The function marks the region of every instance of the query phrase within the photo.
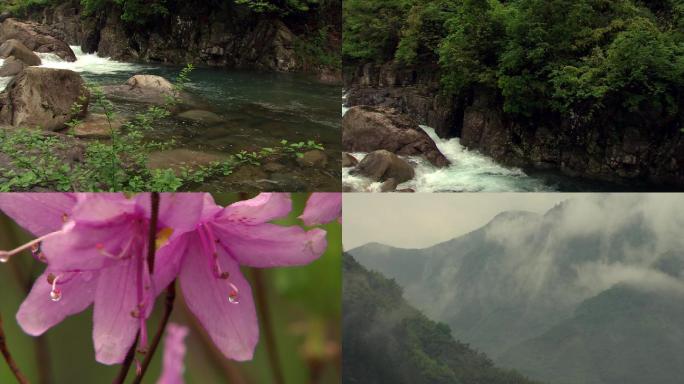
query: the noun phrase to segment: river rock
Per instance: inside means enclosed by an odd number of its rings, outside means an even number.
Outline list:
[[[358,174],[369,178],[375,181],[385,181],[392,178],[399,184],[412,179],[415,175],[415,171],[407,162],[391,152],[384,150],[377,150],[364,157],[355,169],[350,172],[353,174]]]
[[[15,77],[3,93],[0,93],[0,125],[6,124],[16,127],[20,126],[32,128],[39,127],[45,130],[58,130],[65,127],[65,123],[75,118],[81,118],[87,115],[89,99],[89,93],[81,76],[75,72],[67,70],[35,67],[28,67]],[[79,111],[73,113],[72,108],[76,102],[82,105]]]
[[[163,93],[173,94],[175,90],[172,83],[160,76],[152,75],[135,75],[126,81],[126,85],[128,85],[132,88],[140,88],[153,90],[158,92]]]
[[[342,167],[344,168],[351,167],[355,167],[358,163],[359,162],[355,157],[350,154],[346,152],[342,152]]]
[[[408,116],[400,113],[394,109],[384,107],[356,106],[349,109],[342,119],[342,142],[344,150],[354,152],[367,152],[382,149],[404,156],[414,156],[419,155],[424,157],[434,165],[438,167],[446,167],[451,163],[439,150],[432,139],[421,129],[416,121]]]
[[[328,162],[326,154],[320,150],[311,150],[303,153],[302,157],[297,157],[297,163],[303,167],[307,167],[324,168]]]
[[[388,178],[385,182],[384,181],[380,187],[380,191],[383,192],[391,192],[395,191],[398,185],[397,181],[393,178]]]
[[[147,166],[151,169],[171,169],[179,173],[183,167],[190,167],[190,168],[209,165],[213,162],[225,160],[228,157],[213,153],[203,152],[187,149],[178,148],[176,149],[165,150],[151,153],[149,157]]]
[[[128,79],[124,85],[103,86],[102,89],[105,94],[112,98],[142,103],[160,105],[164,105],[168,103],[170,97],[174,95],[178,98],[179,105],[176,105],[175,109],[179,109],[181,105],[192,108],[196,108],[201,107],[197,101],[188,94],[184,93],[178,94],[171,83],[163,77],[152,75],[136,75]]]
[[[286,167],[282,164],[275,162],[271,161],[264,164],[262,168],[267,172],[272,173],[279,172],[285,169]]]
[[[204,110],[190,110],[181,113],[177,115],[178,118],[205,124],[215,124],[225,121],[222,117],[212,112]]]
[[[37,66],[41,65],[41,59],[33,52],[18,40],[14,39],[9,39],[0,45],[0,58],[6,59],[12,56],[26,64],[28,66]]]
[[[109,138],[112,134],[112,130],[119,130],[124,123],[124,120],[120,118],[115,118],[110,122],[104,114],[97,114],[91,113],[79,124],[73,128],[73,135],[80,138],[88,138],[92,139],[97,138]]]
[[[1,13],[0,14],[0,23],[1,23],[7,19],[11,17],[11,13],[9,11],[5,11]]]
[[[19,21],[10,17],[0,24],[0,41],[15,39],[19,41],[31,51],[43,53],[53,53],[66,61],[72,62],[76,61],[76,56],[67,43],[57,38],[49,28],[38,23],[27,21]]]
[[[3,64],[0,68],[0,77],[9,77],[14,76],[18,74],[26,68],[25,63],[19,60],[12,56],[4,60]]]

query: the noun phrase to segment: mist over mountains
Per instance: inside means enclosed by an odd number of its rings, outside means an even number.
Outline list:
[[[349,251],[363,266],[395,279],[403,289],[406,299],[430,318],[449,324],[455,337],[486,353],[498,364],[516,369],[534,379],[554,384],[595,384],[680,383],[684,373],[684,217],[684,199],[665,195],[591,195],[567,200],[543,214],[518,211],[503,212],[475,231],[426,249],[400,249],[378,244],[368,244]]]

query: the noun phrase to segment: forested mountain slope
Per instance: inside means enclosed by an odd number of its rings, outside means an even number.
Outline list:
[[[367,384],[405,383],[418,384],[519,384],[532,383],[516,373],[496,368],[486,356],[472,350],[469,346],[453,340],[448,326],[430,320],[403,300],[401,288],[392,280],[388,280],[378,273],[366,270],[349,255],[344,256],[343,267],[343,383],[350,384],[360,383]]]

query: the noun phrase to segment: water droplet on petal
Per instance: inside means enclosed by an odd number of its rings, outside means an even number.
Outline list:
[[[57,288],[54,289],[50,291],[50,297],[53,302],[57,302],[61,300],[62,296],[62,294],[61,289]]]
[[[234,290],[230,292],[228,298],[229,302],[233,304],[238,304],[239,302],[238,292]]]
[[[0,262],[5,263],[9,260],[10,256],[9,252],[5,251],[0,251]]]

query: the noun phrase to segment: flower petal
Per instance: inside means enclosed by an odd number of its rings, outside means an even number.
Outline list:
[[[155,296],[158,295],[178,276],[180,267],[181,259],[187,247],[187,242],[188,236],[183,236],[171,242],[157,250],[155,257],[154,280]]]
[[[290,195],[286,193],[262,193],[254,198],[234,203],[227,207],[217,215],[215,220],[221,222],[237,222],[247,224],[259,224],[285,217],[290,213],[292,206]]]
[[[307,264],[321,256],[327,247],[326,232],[318,228],[307,231],[298,226],[285,227],[273,224],[266,223],[258,225],[241,225],[237,224],[221,225],[212,224],[212,228],[216,229],[216,236],[229,255],[242,265],[261,268],[270,267],[302,265]]]
[[[186,352],[186,346],[184,340],[190,330],[186,327],[173,323],[169,323],[166,329],[166,334],[164,340],[164,344],[163,367],[161,376],[156,384],[184,384],[183,374],[185,369],[184,364],[184,359]]]
[[[227,358],[242,361],[251,360],[258,340],[259,329],[251,290],[248,283],[243,276],[236,262],[226,257],[222,265],[223,270],[230,274],[229,280],[217,278],[212,271],[212,265],[210,255],[201,254],[201,245],[197,236],[192,236],[188,245],[188,251],[184,257],[180,275],[182,290],[188,307],[204,327],[215,344]],[[232,289],[229,281],[237,286],[239,290],[239,303],[235,304],[229,302],[228,297]]]
[[[68,316],[83,311],[93,302],[97,281],[97,273],[85,273],[70,277],[68,281],[58,286],[62,292],[62,299],[56,302],[51,300],[50,295],[52,285],[46,280],[50,271],[46,271],[36,280],[28,296],[21,305],[16,316],[18,323],[27,334],[34,336],[39,336],[53,326],[59,323]],[[52,274],[59,275],[58,271]]]
[[[159,220],[159,227],[169,227],[174,230],[172,238],[179,236],[188,231],[195,229],[202,214],[203,206],[205,202],[205,193],[160,193]],[[151,217],[151,202],[150,193],[142,193],[135,196],[137,203],[143,210],[146,218]]]
[[[84,193],[78,195],[79,199],[78,203],[74,208],[72,219],[80,223],[98,226],[104,226],[110,223],[123,221],[126,216],[135,213],[135,201],[126,198],[124,194],[120,193]]]
[[[64,222],[64,215],[69,215],[76,204],[76,198],[73,194],[67,193],[0,193],[0,209],[20,225],[36,236],[41,236],[60,229]]]
[[[137,275],[138,261],[134,258],[117,264],[117,265],[102,271],[96,291],[94,303],[94,318],[93,337],[97,361],[107,365],[122,363],[128,351],[135,340],[140,324],[138,319],[132,316],[132,312],[138,308],[139,299],[137,294],[138,280]]]
[[[42,243],[42,250],[50,266],[57,270],[93,270],[111,264],[114,259],[104,256],[98,247],[104,246],[104,250],[112,254],[118,254],[127,247],[132,238],[136,233],[135,223],[123,220],[118,223],[113,223],[105,227],[85,225],[79,222],[60,233],[45,239]]]
[[[313,193],[308,200],[304,212],[298,217],[308,226],[320,225],[328,223],[340,217],[342,212],[342,197],[340,193],[326,193],[320,192],[318,193]]]

